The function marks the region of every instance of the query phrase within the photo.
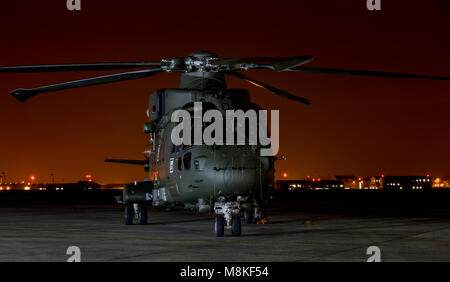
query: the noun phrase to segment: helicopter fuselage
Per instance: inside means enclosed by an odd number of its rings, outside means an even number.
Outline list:
[[[148,151],[150,179],[153,183],[152,200],[154,206],[168,206],[176,204],[194,205],[203,202],[210,202],[220,196],[229,197],[245,197],[252,196],[259,199],[265,196],[273,186],[274,178],[274,157],[260,157],[260,145],[174,145],[171,139],[171,132],[177,124],[171,121],[171,116],[176,109],[191,109],[194,102],[201,102],[208,109],[214,109],[224,113],[227,110],[257,108],[254,104],[250,103],[248,91],[241,89],[200,90],[186,89],[163,89],[155,92],[150,95],[148,114],[150,121],[146,126],[146,131],[150,136],[150,147]]]

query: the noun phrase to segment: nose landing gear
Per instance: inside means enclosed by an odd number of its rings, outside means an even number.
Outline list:
[[[240,211],[240,205],[239,196],[237,201],[225,201],[225,197],[219,197],[217,202],[215,202],[214,209],[216,215],[215,226],[215,232],[217,237],[223,237],[224,233],[224,229],[231,229],[232,235],[235,236],[241,236],[241,221],[239,213]]]

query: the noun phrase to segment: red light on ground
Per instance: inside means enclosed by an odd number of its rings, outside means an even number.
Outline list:
[[[359,176],[358,181],[361,181],[363,179],[360,177]]]
[[[321,180],[319,177],[318,181],[320,182]]]
[[[384,178],[386,176],[383,174],[381,174],[381,178]]]
[[[310,177],[308,174],[307,178],[309,179]]]
[[[30,178],[31,180],[35,180],[35,176],[31,176]]]
[[[426,177],[429,178],[430,176],[430,174],[427,174]]]
[[[282,174],[283,178],[287,178],[288,174],[285,172]]]
[[[313,181],[314,182],[317,180],[314,178]]]

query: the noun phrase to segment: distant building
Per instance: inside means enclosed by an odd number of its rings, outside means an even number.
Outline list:
[[[358,179],[360,179],[359,178],[353,175],[335,175],[336,180],[341,181],[343,184],[345,189],[359,189],[360,187]]]
[[[312,180],[308,179],[309,180],[280,180],[276,181],[275,186],[277,190],[285,191],[304,190],[336,190],[343,189],[344,185],[341,181],[337,180],[315,180],[317,179]]]
[[[437,189],[441,188],[442,189],[446,189],[450,188],[450,177],[435,177],[437,178],[433,178],[432,183],[433,181],[433,188],[437,188]]]
[[[383,188],[383,184],[384,176],[372,176],[370,180],[370,184],[369,188],[372,189],[381,189]]]
[[[50,184],[46,184],[46,189],[51,191],[55,190],[58,191],[82,191],[95,190],[99,190],[101,189],[101,185],[97,183],[89,181],[80,181],[76,183],[70,183]]]
[[[2,183],[4,184],[0,185],[0,191],[12,191],[16,190],[27,191],[32,190],[32,186],[27,184],[19,183]]]
[[[386,190],[432,190],[432,182],[431,177],[427,176],[385,176],[383,180],[383,189]]]
[[[76,183],[45,184],[41,184],[19,183],[6,183],[0,186],[0,191],[80,191],[97,190],[101,190],[101,185],[97,183],[89,181],[80,181]]]

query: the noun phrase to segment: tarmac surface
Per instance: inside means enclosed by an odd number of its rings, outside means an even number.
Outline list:
[[[263,225],[254,224],[242,226],[242,237],[233,237],[230,230],[225,230],[225,236],[217,239],[214,232],[214,219],[211,215],[176,209],[172,211],[149,209],[149,225],[125,226],[123,208],[116,204],[27,205],[13,206],[4,205],[0,207],[0,261],[48,261],[65,262],[69,257],[66,253],[68,246],[80,247],[82,261],[220,261],[235,262],[258,261],[268,262],[285,261],[349,261],[364,262],[371,256],[366,254],[368,246],[378,246],[381,251],[381,261],[450,261],[450,219],[445,217],[431,217],[376,215],[358,215],[304,211],[294,202],[277,202],[269,209],[270,223]]]

